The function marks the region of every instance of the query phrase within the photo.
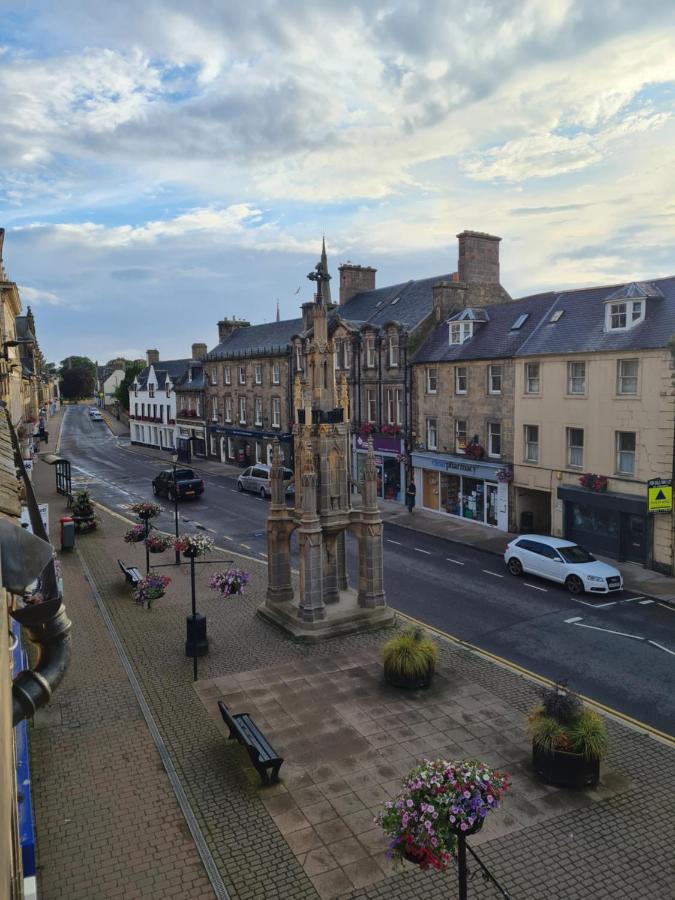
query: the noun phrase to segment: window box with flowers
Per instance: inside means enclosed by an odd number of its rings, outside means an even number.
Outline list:
[[[477,460],[482,459],[485,453],[485,451],[482,445],[480,445],[477,433],[467,444],[464,450],[465,456]]]
[[[392,424],[383,424],[381,428],[381,432],[383,435],[396,436],[400,435],[402,433],[399,425],[394,423]]]
[[[603,475],[598,475],[594,473],[585,473],[579,477],[579,483],[585,488],[597,492],[605,492],[608,487],[608,477]]]
[[[368,435],[372,434],[376,431],[376,427],[374,423],[370,422],[362,422],[359,428],[359,430],[362,435]]]

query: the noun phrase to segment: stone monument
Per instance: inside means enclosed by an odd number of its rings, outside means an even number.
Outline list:
[[[383,527],[377,500],[377,475],[371,438],[363,471],[362,506],[355,510],[351,504],[349,400],[346,376],[336,385],[332,342],[328,340],[327,305],[325,298],[325,286],[331,278],[322,262],[308,276],[317,286],[312,315],[311,337],[306,345],[304,380],[296,373],[294,387],[295,508],[286,506],[282,462],[278,441],[274,441],[271,476],[271,502],[267,528],[268,558],[268,585],[266,601],[258,610],[261,616],[285,629],[298,640],[317,641],[338,635],[394,625],[395,615],[386,602],[383,574]],[[349,586],[345,542],[347,531],[355,536],[358,548],[358,574],[356,590]],[[296,597],[292,582],[290,542],[294,530],[298,536],[299,590]]]

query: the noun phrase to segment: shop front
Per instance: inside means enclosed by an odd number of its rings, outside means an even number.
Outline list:
[[[504,466],[447,454],[434,454],[421,452],[412,454],[412,462],[415,472],[418,505],[429,510],[471,520],[503,530],[508,530],[508,483],[499,481],[497,475]]]
[[[570,486],[559,486],[558,497],[564,504],[564,537],[582,545],[589,551],[621,561],[630,561],[649,566],[650,536],[650,522],[644,497],[607,491],[601,492]]]
[[[275,438],[279,440],[283,463],[286,467],[293,468],[293,435],[275,432],[251,431],[243,429],[216,427],[209,427],[209,433],[211,454],[223,462],[243,468],[256,463],[262,463],[271,464],[273,444]]]
[[[206,430],[203,425],[191,425],[179,424],[177,427],[176,447],[180,458],[185,462],[189,462],[193,456],[206,457],[206,443],[205,434]]]
[[[384,499],[403,503],[405,498],[405,471],[403,459],[404,453],[403,441],[400,437],[381,435],[373,435],[373,444],[377,474],[378,496]],[[354,454],[353,467],[355,480],[360,483],[363,479],[363,466],[365,462],[368,449],[368,436],[359,434],[354,437],[353,450]]]

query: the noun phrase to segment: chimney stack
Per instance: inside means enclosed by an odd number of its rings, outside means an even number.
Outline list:
[[[463,301],[465,285],[460,283],[456,273],[453,273],[452,282],[444,281],[440,281],[433,285],[432,290],[432,299],[435,321],[439,323],[447,319],[453,311],[463,308],[464,304]]]
[[[159,351],[156,349],[150,349],[146,351],[147,357],[147,362],[148,366],[155,365],[159,363],[160,359]]]
[[[208,350],[206,343],[193,343],[191,350],[191,359],[196,360],[202,361],[206,357]]]
[[[500,280],[499,245],[502,238],[485,233],[466,230],[457,235],[459,243],[459,251],[458,268],[459,280],[468,283],[498,284]]]
[[[375,289],[375,281],[376,269],[371,267],[363,267],[359,265],[355,265],[348,262],[339,267],[340,277],[340,295],[339,300],[340,306],[344,305],[353,296],[359,293],[370,291]]]
[[[229,319],[226,316],[224,319],[218,322],[218,327],[219,343],[221,343],[229,337],[233,332],[242,327],[250,327],[250,322],[243,320],[239,320],[235,318]]]

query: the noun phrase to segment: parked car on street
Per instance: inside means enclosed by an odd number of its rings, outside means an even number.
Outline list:
[[[101,414],[98,410],[91,410],[90,413],[90,420],[93,421],[103,421],[103,418]]]
[[[623,580],[620,571],[614,567],[599,561],[581,546],[564,539],[547,536],[529,534],[520,536],[508,544],[504,556],[506,565],[510,573],[517,576],[525,572],[563,584],[572,594],[591,593],[607,593],[623,590]]]
[[[239,491],[251,491],[257,493],[262,497],[271,497],[271,482],[270,478],[271,466],[265,464],[259,463],[244,470],[239,476],[237,480],[237,486]],[[284,482],[286,495],[292,495],[294,492],[294,475],[292,469],[284,468]]]
[[[191,468],[176,468],[174,481],[174,469],[163,470],[152,481],[153,495],[158,496],[165,496],[172,502],[176,499],[181,500],[189,497],[196,498],[204,492],[204,483]]]

